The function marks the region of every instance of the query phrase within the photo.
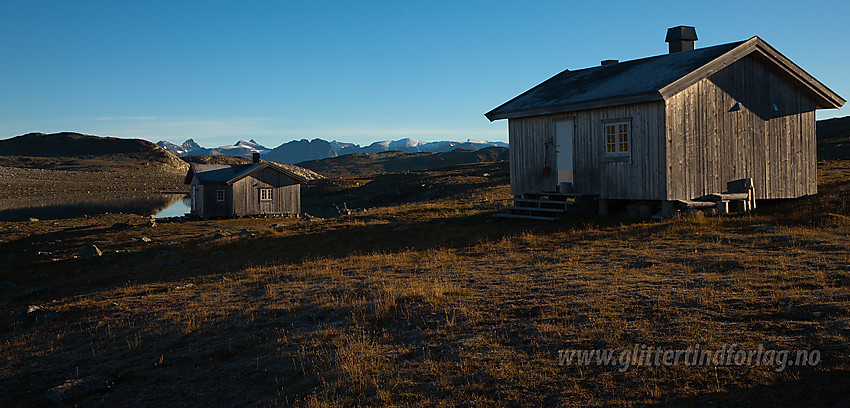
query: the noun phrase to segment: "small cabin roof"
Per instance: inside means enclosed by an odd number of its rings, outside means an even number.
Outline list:
[[[485,114],[489,120],[524,117],[663,100],[673,95],[693,83],[714,73],[749,54],[758,53],[772,66],[798,82],[814,96],[819,108],[837,108],[844,104],[844,100],[758,37],[754,37],[749,40],[678,52],[573,71],[565,70]]]
[[[301,183],[308,182],[305,178],[271,162],[256,163],[239,165],[205,164],[192,163],[184,181],[186,184],[190,184],[194,176],[198,177],[199,182],[204,183],[220,183],[231,184],[255,172],[265,168],[271,168]]]

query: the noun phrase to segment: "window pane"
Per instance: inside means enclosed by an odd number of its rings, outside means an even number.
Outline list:
[[[628,154],[630,151],[630,140],[629,136],[631,125],[629,122],[621,122],[617,123],[610,123],[604,124],[604,134],[605,150],[606,154],[618,154],[623,153]]]

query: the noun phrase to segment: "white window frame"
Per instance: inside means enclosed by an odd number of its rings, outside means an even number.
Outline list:
[[[262,188],[260,189],[259,190],[259,200],[262,201],[273,201],[274,191],[272,188]]]
[[[633,149],[634,135],[633,127],[630,118],[623,118],[603,121],[603,151],[606,159],[617,160],[621,160],[630,158]]]
[[[225,190],[221,189],[217,190],[216,191],[216,201],[219,202],[224,202],[225,200]]]

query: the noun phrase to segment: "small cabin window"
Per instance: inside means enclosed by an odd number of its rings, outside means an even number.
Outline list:
[[[272,201],[273,199],[273,189],[261,189],[259,190],[260,194],[260,201]]]
[[[216,193],[216,201],[219,202],[224,202],[225,200],[225,190],[217,190]]]
[[[617,122],[604,123],[605,156],[629,156],[631,149],[631,127],[629,121],[619,121]]]

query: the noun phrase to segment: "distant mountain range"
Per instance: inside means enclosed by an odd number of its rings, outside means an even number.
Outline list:
[[[464,142],[449,141],[425,142],[408,138],[392,141],[379,141],[363,147],[357,144],[319,139],[308,140],[304,139],[290,141],[272,149],[263,146],[252,140],[247,141],[241,140],[233,145],[223,146],[215,148],[203,148],[191,139],[179,145],[165,141],[160,141],[155,144],[176,155],[183,156],[196,156],[225,155],[246,157],[259,152],[264,159],[283,163],[293,164],[311,160],[316,160],[357,153],[378,153],[390,151],[398,151],[411,153],[426,152],[432,153],[439,152],[446,152],[459,149],[476,151],[487,147],[508,147],[508,143],[468,140]]]
[[[207,156],[224,155],[246,157],[250,157],[254,153],[258,152],[262,154],[271,150],[261,145],[252,140],[248,141],[240,140],[233,145],[222,146],[215,148],[205,148],[200,146],[192,139],[188,139],[183,144],[179,145],[165,141],[160,141],[155,144],[176,155],[183,156],[189,155],[196,156]]]

